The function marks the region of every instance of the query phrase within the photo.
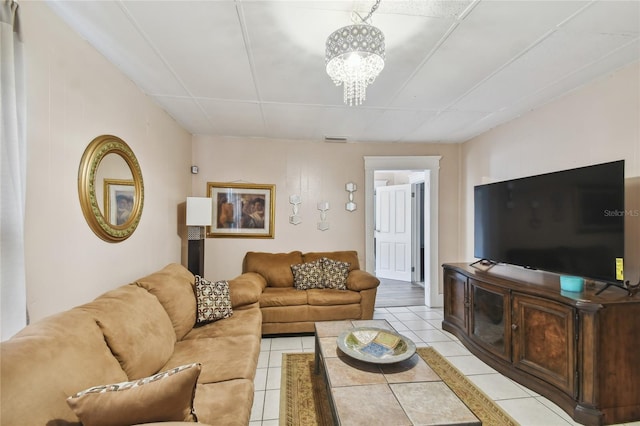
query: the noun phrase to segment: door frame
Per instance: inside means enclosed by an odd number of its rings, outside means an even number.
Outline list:
[[[429,242],[425,247],[425,305],[431,307],[443,307],[443,295],[440,291],[439,279],[438,232],[438,211],[439,165],[441,156],[364,156],[365,168],[365,260],[366,270],[371,273],[375,273],[374,236],[375,228],[374,171],[405,170],[425,171],[429,176],[429,187],[425,186],[425,192],[428,192],[429,204],[428,209],[425,209],[425,229]]]

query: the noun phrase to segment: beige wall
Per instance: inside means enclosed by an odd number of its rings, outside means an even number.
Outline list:
[[[625,220],[625,277],[636,282],[640,277],[640,175],[640,66],[636,63],[508,123],[463,144],[461,156],[461,236],[459,261],[473,260],[473,186],[491,181],[508,179],[623,159],[625,160],[626,196],[626,209],[629,213]]]
[[[170,262],[180,262],[181,241],[177,234],[177,206],[190,191],[191,136],[141,92],[111,64],[71,30],[42,2],[21,2],[20,8],[27,73],[27,130],[28,152],[26,236],[26,269],[28,310],[32,321],[88,301],[103,292],[158,269]],[[144,209],[138,229],[128,240],[115,244],[104,242],[93,233],[84,219],[78,199],[77,180],[79,163],[85,147],[92,139],[101,134],[113,134],[125,140],[135,152],[141,166],[145,187]]]
[[[194,177],[192,193],[196,196],[206,196],[207,182],[245,182],[276,184],[275,239],[207,238],[205,244],[205,276],[210,279],[232,278],[241,272],[242,260],[247,251],[285,252],[292,251],[358,250],[361,268],[365,268],[365,181],[364,156],[419,156],[441,155],[440,168],[440,199],[439,250],[441,259],[453,259],[457,251],[458,231],[458,212],[458,174],[459,145],[358,143],[339,144],[319,142],[205,137],[193,136],[193,162],[200,167],[200,173]],[[292,210],[288,197],[298,193],[302,198],[299,214],[303,217],[300,225],[289,225],[288,218]],[[327,200],[330,204],[328,219],[331,228],[326,231],[316,230],[320,215],[316,203]],[[343,206],[349,198],[344,185],[350,181],[356,182],[358,189],[354,194],[358,209],[354,212],[347,212]]]

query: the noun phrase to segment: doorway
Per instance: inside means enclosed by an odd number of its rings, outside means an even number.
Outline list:
[[[366,245],[365,250],[367,271],[376,275],[377,250],[376,245],[376,199],[375,194],[376,188],[375,177],[377,172],[399,170],[408,170],[418,173],[423,173],[425,179],[421,189],[418,182],[413,182],[411,191],[422,195],[418,201],[421,213],[412,219],[411,244],[415,249],[410,250],[410,264],[415,265],[410,280],[424,282],[424,305],[432,307],[441,307],[443,302],[442,294],[439,293],[438,276],[438,176],[440,156],[411,156],[409,157],[365,157],[365,207]],[[396,257],[387,261],[403,260],[407,252],[403,250],[400,254],[389,252],[385,254]],[[411,198],[415,204],[415,198]]]

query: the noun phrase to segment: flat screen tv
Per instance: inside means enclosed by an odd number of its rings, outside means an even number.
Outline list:
[[[474,190],[474,257],[496,263],[504,263],[566,275],[573,275],[613,284],[620,283],[616,276],[616,259],[624,257],[624,160],[476,186]]]

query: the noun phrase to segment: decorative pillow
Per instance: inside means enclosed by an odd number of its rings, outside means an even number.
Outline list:
[[[294,287],[299,290],[304,290],[316,288],[324,288],[323,268],[322,263],[319,259],[318,261],[306,263],[291,265],[291,269],[294,277]]]
[[[196,385],[201,369],[200,362],[181,366],[135,381],[96,386],[82,391],[68,398],[67,402],[84,426],[125,426],[142,423],[172,421],[183,421],[196,422],[197,418],[193,407]]]
[[[195,279],[195,285],[197,308],[197,312],[196,325],[200,325],[229,317],[233,314],[228,281],[223,281],[211,282],[196,274]]]
[[[322,262],[324,271],[324,284],[325,288],[328,288],[342,290],[347,290],[346,282],[349,271],[350,263],[337,261],[326,258],[322,258]]]

